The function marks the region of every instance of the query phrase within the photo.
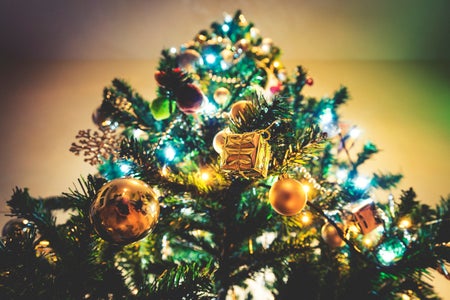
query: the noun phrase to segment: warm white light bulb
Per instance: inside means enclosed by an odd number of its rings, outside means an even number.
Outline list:
[[[358,138],[360,136],[361,132],[361,130],[355,127],[354,127],[350,130],[349,135],[350,137],[354,139]]]
[[[331,123],[333,119],[333,117],[332,110],[330,108],[326,108],[320,116],[319,119],[320,119],[320,123],[321,125],[325,125]]]
[[[359,176],[354,180],[354,184],[356,188],[361,189],[365,189],[369,186],[370,182],[370,180],[369,179],[365,177]]]
[[[310,186],[306,185],[303,185],[302,187],[304,192],[307,193],[310,191]]]
[[[344,169],[339,169],[336,173],[337,178],[342,181],[346,180],[348,175],[348,170]]]
[[[208,180],[210,177],[209,173],[207,172],[202,172],[201,175],[201,179],[204,181],[208,181]]]

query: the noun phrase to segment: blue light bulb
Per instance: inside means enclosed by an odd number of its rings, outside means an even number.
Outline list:
[[[228,32],[230,28],[228,24],[223,24],[222,27],[222,31],[226,33],[227,32]]]
[[[175,158],[176,152],[173,148],[174,147],[169,146],[165,148],[164,153],[165,158],[169,161],[171,161]]]
[[[205,59],[208,64],[212,64],[214,63],[216,59],[215,55],[211,54],[207,54],[209,55],[206,55]]]

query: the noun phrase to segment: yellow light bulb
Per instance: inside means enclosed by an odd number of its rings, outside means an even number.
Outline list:
[[[407,217],[402,218],[399,222],[398,227],[402,229],[406,229],[411,227],[412,224],[410,219]]]
[[[312,220],[311,214],[309,212],[305,212],[301,215],[301,219],[300,219],[303,224],[306,225],[310,224]]]
[[[210,177],[210,174],[207,172],[205,171],[201,173],[201,179],[204,181],[208,181]]]
[[[308,193],[310,190],[310,186],[306,185],[303,185],[302,187],[305,193]]]

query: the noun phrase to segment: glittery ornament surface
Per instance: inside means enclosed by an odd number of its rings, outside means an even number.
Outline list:
[[[221,153],[221,169],[232,174],[240,174],[247,177],[261,176],[266,178],[270,157],[270,146],[260,133],[256,132],[248,132],[250,133],[236,134],[227,134],[224,141],[223,150]]]
[[[117,244],[128,244],[141,239],[147,235],[154,227],[158,220],[160,210],[159,203],[154,192],[151,187],[144,182],[137,179],[129,178],[115,179],[105,184],[99,191],[91,207],[90,214],[91,221],[94,226],[95,231],[105,240]]]

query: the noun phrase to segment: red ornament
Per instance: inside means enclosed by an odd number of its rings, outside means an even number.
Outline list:
[[[184,85],[175,91],[176,98],[176,102],[179,109],[186,114],[192,114],[197,112],[200,108],[203,102],[204,96],[200,89],[194,84],[190,83]]]
[[[166,73],[163,71],[156,71],[154,76],[156,81],[159,84],[157,85],[163,86],[165,85],[165,81]]]
[[[159,86],[174,90],[175,89],[181,84],[185,75],[181,69],[179,68],[174,68],[174,69],[166,71],[156,71],[154,75],[155,79],[157,82]]]
[[[313,84],[313,79],[311,77],[307,77],[309,78],[306,78],[305,82],[307,85],[312,86]]]

